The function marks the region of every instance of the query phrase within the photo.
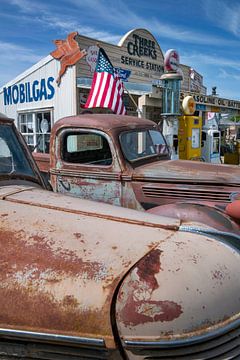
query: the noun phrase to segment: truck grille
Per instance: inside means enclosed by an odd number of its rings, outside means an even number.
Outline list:
[[[185,187],[181,188],[175,188],[177,189],[171,188],[168,184],[168,187],[162,187],[144,186],[142,187],[143,193],[145,197],[158,198],[164,198],[176,200],[192,200],[207,201],[222,202],[226,203],[231,202],[230,199],[231,192],[223,191],[216,189],[199,189],[195,186],[192,190],[190,187],[186,188]]]
[[[56,345],[51,344],[31,342],[23,342],[17,341],[1,340],[0,345],[0,360],[16,360],[23,359],[28,360],[32,359],[43,360],[95,360],[106,360],[110,358],[111,354],[107,349],[97,349],[82,348],[59,345],[55,344]]]
[[[193,344],[191,344],[191,340],[187,341],[183,344],[171,344],[171,342],[167,345],[154,343],[134,342],[125,341],[126,351],[139,356],[139,359],[152,360],[189,360],[205,360],[209,359],[213,360],[240,359],[240,327],[231,331],[223,335]]]

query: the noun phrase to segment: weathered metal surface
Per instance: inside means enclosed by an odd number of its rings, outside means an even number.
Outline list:
[[[96,212],[96,203],[65,196],[37,189],[33,189],[20,192],[15,188],[16,194],[8,195],[15,190],[4,186],[6,197],[3,189],[0,207],[1,228],[0,233],[1,250],[0,293],[0,301],[1,315],[0,327],[13,328],[42,332],[54,332],[76,336],[100,337],[104,339],[107,344],[114,346],[110,313],[112,298],[118,283],[134,264],[151,249],[159,243],[172,235],[177,226],[176,220],[169,226],[169,221],[163,218],[104,204],[99,204]],[[172,227],[172,231],[166,229]]]
[[[194,223],[201,224],[204,228],[217,229],[220,231],[236,234],[240,236],[240,226],[231,218],[225,212],[218,209],[214,207],[200,204],[192,204],[187,202],[185,203],[178,203],[159,206],[148,210],[148,212],[157,215],[176,218],[180,220],[182,225],[187,224],[191,224],[192,227]]]
[[[167,161],[149,164],[141,167],[136,168],[133,175],[133,180],[164,181],[164,180],[169,182],[172,180],[179,182],[194,183],[213,184],[220,186],[226,185],[226,184],[240,186],[240,168],[236,166],[226,165],[222,165],[199,162],[186,160],[167,160]]]
[[[120,335],[123,341],[142,341],[158,343],[158,346],[176,341],[196,341],[203,337],[207,338],[225,331],[230,324],[240,320],[240,281],[239,274],[240,246],[235,249],[214,239],[192,234],[178,233],[174,236],[165,240],[138,263],[125,279],[119,291],[116,308],[117,314],[117,324]]]
[[[39,170],[44,173],[48,173],[50,169],[50,155],[45,153],[35,153],[33,152],[32,154],[34,159],[37,163]]]
[[[231,195],[233,191],[232,187],[211,185],[207,185],[199,184],[199,187],[194,184],[184,183],[180,184],[176,182],[168,183],[143,183],[142,181],[141,186],[142,184],[141,190],[145,198],[152,198],[156,201],[165,201],[174,202],[183,200],[188,201],[199,201],[221,203],[227,203],[231,201]],[[134,188],[140,188],[139,184],[134,182],[133,184]],[[239,191],[239,187],[234,189]]]
[[[69,128],[73,127],[78,128],[93,128],[104,131],[108,133],[112,130],[122,128],[127,128],[132,127],[133,129],[137,127],[141,128],[143,125],[152,127],[154,123],[150,120],[145,119],[141,119],[133,116],[128,116],[105,114],[85,114],[83,115],[79,115],[66,117],[59,120],[54,125],[52,129],[53,138],[55,138],[57,134],[60,129],[68,127]]]
[[[5,186],[0,188],[0,193],[4,199],[18,203],[29,205],[31,206],[47,208],[81,215],[85,215],[102,219],[125,223],[141,225],[172,230],[178,230],[181,222],[177,219],[155,216],[154,216],[145,212],[143,213],[129,209],[112,206],[102,203],[97,203],[93,201],[83,200],[79,201],[79,199],[69,196],[65,196],[51,192],[47,192],[39,189],[25,186],[20,187],[21,191],[24,191],[24,194],[20,194],[19,187],[13,186]]]
[[[111,204],[121,206],[122,191],[121,190],[121,183],[118,178],[119,176],[118,174],[110,173],[104,173],[100,167],[98,173],[96,168],[94,172],[88,171],[81,172],[81,169],[71,169],[71,171],[64,169],[55,171],[56,181],[56,187],[55,191],[70,194],[78,197]],[[52,176],[53,178],[53,171],[51,171]]]
[[[204,203],[207,205],[223,207],[230,203],[232,194],[240,191],[240,187],[227,185],[223,186],[203,184],[178,183],[173,181],[167,182],[156,182],[132,181],[132,186],[134,190],[136,197],[145,209],[160,205],[164,205],[172,203],[183,202]]]

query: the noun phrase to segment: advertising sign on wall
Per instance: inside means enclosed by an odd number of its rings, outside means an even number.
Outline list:
[[[87,50],[87,54],[86,59],[87,62],[90,67],[90,71],[93,72],[95,71],[99,50],[99,47],[95,45],[91,46],[89,46]]]
[[[34,80],[33,82],[28,82],[16,84],[12,86],[6,87],[3,88],[4,98],[4,105],[9,105],[21,103],[35,102],[45,100],[49,100],[53,98],[55,91],[53,84],[54,78],[49,76],[47,79]]]

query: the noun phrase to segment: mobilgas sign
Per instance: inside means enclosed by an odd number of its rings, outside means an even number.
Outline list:
[[[52,99],[55,93],[55,90],[53,85],[54,77],[48,77],[47,79],[35,80],[31,83],[32,82],[27,82],[13,85],[3,89],[4,93],[4,105],[9,105],[21,103],[38,102],[36,101],[48,100]]]

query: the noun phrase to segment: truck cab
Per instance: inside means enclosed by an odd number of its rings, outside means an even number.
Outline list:
[[[106,114],[86,114],[63,118],[54,124],[51,135],[49,167],[50,181],[54,191],[121,206],[129,208],[146,210],[161,205],[172,204],[183,201],[204,204],[210,204],[224,208],[231,200],[231,195],[240,192],[240,170],[238,166],[211,164],[196,161],[182,160],[170,160],[169,150],[165,140],[157,124],[147,119],[140,119],[135,117]],[[34,154],[40,168],[44,169],[44,159],[46,162],[46,154]]]

